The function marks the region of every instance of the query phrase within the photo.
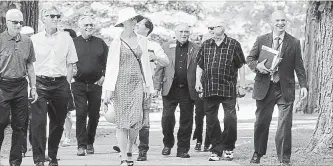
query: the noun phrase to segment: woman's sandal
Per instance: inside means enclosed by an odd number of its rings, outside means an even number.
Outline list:
[[[128,161],[126,160],[122,160],[120,164],[120,166],[124,166],[128,165]]]
[[[127,161],[127,165],[130,166],[134,166],[134,161]],[[127,153],[127,157],[133,158],[132,157],[132,153]]]
[[[127,161],[127,165],[130,166],[134,166],[134,161]]]

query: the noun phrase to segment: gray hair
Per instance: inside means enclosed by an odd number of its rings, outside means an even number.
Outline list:
[[[92,15],[82,15],[84,16],[80,16],[78,20],[78,26],[80,26],[83,20],[88,19],[94,20],[92,19]]]
[[[50,5],[45,7],[44,7],[41,14],[42,16],[43,17],[44,17],[46,12],[53,10],[55,10],[59,12],[60,13],[61,13],[59,9],[55,6],[54,5]]]

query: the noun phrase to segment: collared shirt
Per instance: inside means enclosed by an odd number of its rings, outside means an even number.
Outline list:
[[[74,42],[77,53],[78,58],[78,62],[76,63],[77,67],[77,73],[74,77],[76,81],[88,82],[89,83],[94,83],[100,79],[101,77],[105,75],[106,64],[108,52],[108,47],[104,41],[98,37],[92,36],[88,39],[85,39],[81,36],[80,36],[76,38],[75,37]]]
[[[213,39],[209,39],[204,42],[201,47],[197,56],[197,63],[203,71],[202,75],[203,93],[203,97],[219,96],[226,97],[236,97],[236,88],[238,72],[238,68],[245,64],[245,59],[240,43],[236,40],[225,35],[225,37],[223,41],[218,47]]]
[[[188,49],[188,41],[182,44],[178,41],[177,41],[175,59],[175,72],[174,83],[176,83],[178,85],[187,85],[187,67]]]
[[[14,38],[9,35],[7,31],[4,31],[4,32],[0,34],[0,75],[1,77],[10,78],[18,78],[23,77],[27,75],[27,64],[30,63],[35,62],[35,54],[33,46],[31,40],[28,36],[19,34],[18,36]]]
[[[67,76],[67,65],[72,64],[78,61],[76,50],[72,38],[65,32],[58,31],[54,34],[50,35],[44,31],[36,34],[31,37],[34,47],[36,55],[36,62],[34,63],[35,71],[36,75],[41,75],[51,77]]]
[[[151,40],[152,39],[148,39],[147,43],[148,51],[149,52],[153,52],[157,59],[156,61],[149,63],[151,64],[151,68],[154,73],[154,70],[156,66],[156,64],[158,64],[162,66],[166,66],[169,65],[170,62],[167,56],[159,43],[156,42]]]

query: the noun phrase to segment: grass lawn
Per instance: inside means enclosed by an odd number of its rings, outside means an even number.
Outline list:
[[[326,154],[314,154],[306,153],[305,149],[309,142],[313,132],[313,129],[298,127],[299,124],[294,124],[293,126],[294,130],[292,132],[292,154],[291,161],[292,165],[333,165],[333,150],[330,150],[330,153]],[[234,161],[242,165],[252,165],[249,162],[252,156],[253,152],[253,130],[243,130],[238,132],[238,138],[245,137],[252,137],[251,142],[247,143],[248,144],[243,144],[237,147],[234,152],[235,157]],[[278,165],[279,163],[277,159],[275,144],[275,134],[276,130],[271,130],[269,135],[269,139],[268,143],[267,154],[261,158],[261,162],[260,165]],[[293,120],[304,120],[308,119],[315,120],[317,119],[317,114],[312,115],[308,115],[294,114]],[[250,123],[255,121],[254,120],[243,120],[238,122]],[[253,165],[257,164],[252,164]]]

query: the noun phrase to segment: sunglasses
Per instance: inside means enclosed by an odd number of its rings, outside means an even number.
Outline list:
[[[213,30],[218,27],[222,27],[221,26],[217,26],[215,27],[208,27],[209,30]]]
[[[94,24],[84,24],[85,27],[91,26],[89,27],[94,27]]]
[[[47,18],[48,16],[53,19],[53,18],[57,17],[55,18],[59,19],[61,18],[61,15],[57,15],[51,14],[50,15],[46,15]]]
[[[20,23],[20,25],[23,25],[25,23],[22,21],[17,21],[7,20],[9,21],[16,25]]]

